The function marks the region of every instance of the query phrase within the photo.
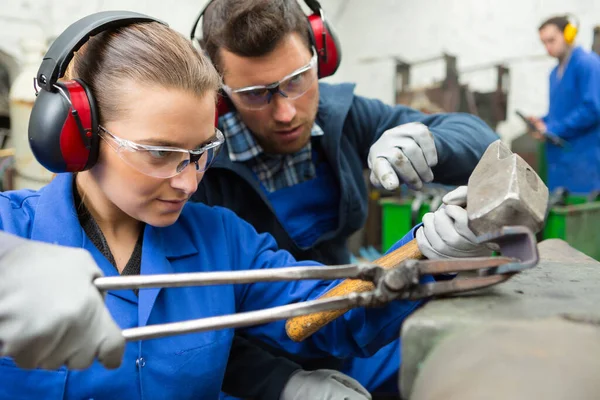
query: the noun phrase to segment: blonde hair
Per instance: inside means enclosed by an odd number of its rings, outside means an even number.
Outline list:
[[[134,82],[149,85],[156,85],[169,89],[180,89],[201,96],[211,92],[215,98],[221,82],[218,73],[208,58],[196,50],[190,41],[174,30],[157,22],[135,24],[101,33],[91,38],[75,55],[67,70],[66,79],[80,78],[90,89],[99,111],[99,123],[120,119],[126,110],[119,102],[119,90],[126,86],[126,82]]]

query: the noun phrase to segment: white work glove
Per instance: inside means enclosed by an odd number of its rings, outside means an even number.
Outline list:
[[[430,259],[473,257],[491,256],[492,252],[485,244],[477,244],[475,235],[469,228],[466,208],[467,186],[461,186],[443,197],[443,204],[437,211],[423,215],[423,226],[418,229],[416,233],[417,244],[422,254]]]
[[[102,276],[101,271],[90,254],[86,250],[65,247],[27,240],[23,241],[0,257],[0,356],[12,356],[16,364],[23,368],[56,369],[63,365],[73,369],[84,369],[91,365],[96,358],[107,368],[117,368],[121,363],[125,345],[124,337],[105,306],[103,296],[92,283],[95,278]]]
[[[371,170],[370,180],[373,185],[384,188],[391,191],[397,189],[401,183],[406,183],[410,188],[418,190],[422,188],[424,183],[432,181],[434,176],[431,168],[437,164],[438,159],[433,136],[428,127],[418,122],[413,122],[398,126],[386,131],[382,135],[373,145],[370,149],[368,157],[368,165]]]
[[[364,388],[355,380],[346,375],[334,370],[323,370],[308,371],[300,370],[291,375],[280,396],[280,400],[367,400],[371,400],[371,396],[368,391]]]

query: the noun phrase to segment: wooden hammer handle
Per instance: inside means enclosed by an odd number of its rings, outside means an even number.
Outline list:
[[[286,330],[289,337],[296,342],[302,341],[330,322],[344,314],[348,309],[337,310],[320,312],[288,319],[286,323]],[[416,239],[414,239],[400,248],[374,261],[374,263],[388,269],[394,268],[406,259],[420,259],[424,258],[418,248]],[[372,282],[359,280],[347,279],[318,298],[327,298],[341,296],[356,292],[365,292],[373,290],[374,286]]]

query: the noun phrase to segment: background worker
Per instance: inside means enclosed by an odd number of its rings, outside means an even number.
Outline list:
[[[558,136],[569,143],[562,148],[550,143],[546,142],[547,182],[550,191],[562,186],[571,192],[584,194],[600,188],[600,56],[575,45],[575,38],[578,25],[567,16],[557,16],[544,21],[539,28],[539,36],[549,55],[557,59],[558,63],[551,73],[549,80],[549,107],[548,114],[541,118],[531,117],[531,120],[542,134],[548,132]]]

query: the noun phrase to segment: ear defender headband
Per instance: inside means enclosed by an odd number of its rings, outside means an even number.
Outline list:
[[[313,13],[307,17],[309,28],[309,38],[312,46],[315,48],[318,55],[318,74],[319,78],[324,78],[333,75],[339,67],[341,60],[341,50],[339,42],[332,28],[326,20],[321,6],[317,0],[304,0],[307,6]],[[196,37],[197,28],[203,16],[208,8],[215,0],[210,0],[198,16],[193,26],[190,37],[192,41],[200,39]]]
[[[568,14],[564,16],[568,21],[563,31],[564,39],[568,45],[572,45],[574,42],[578,32],[579,28],[579,20],[572,14]]]
[[[29,141],[33,154],[41,165],[55,173],[84,171],[92,167],[97,162],[99,146],[98,125],[98,110],[92,94],[86,83],[79,79],[58,82],[64,75],[67,67],[74,55],[91,37],[101,32],[142,22],[156,22],[166,25],[164,22],[139,13],[123,11],[106,11],[87,16],[70,25],[53,43],[44,57],[36,77],[37,84],[40,88],[30,116],[29,125]]]

